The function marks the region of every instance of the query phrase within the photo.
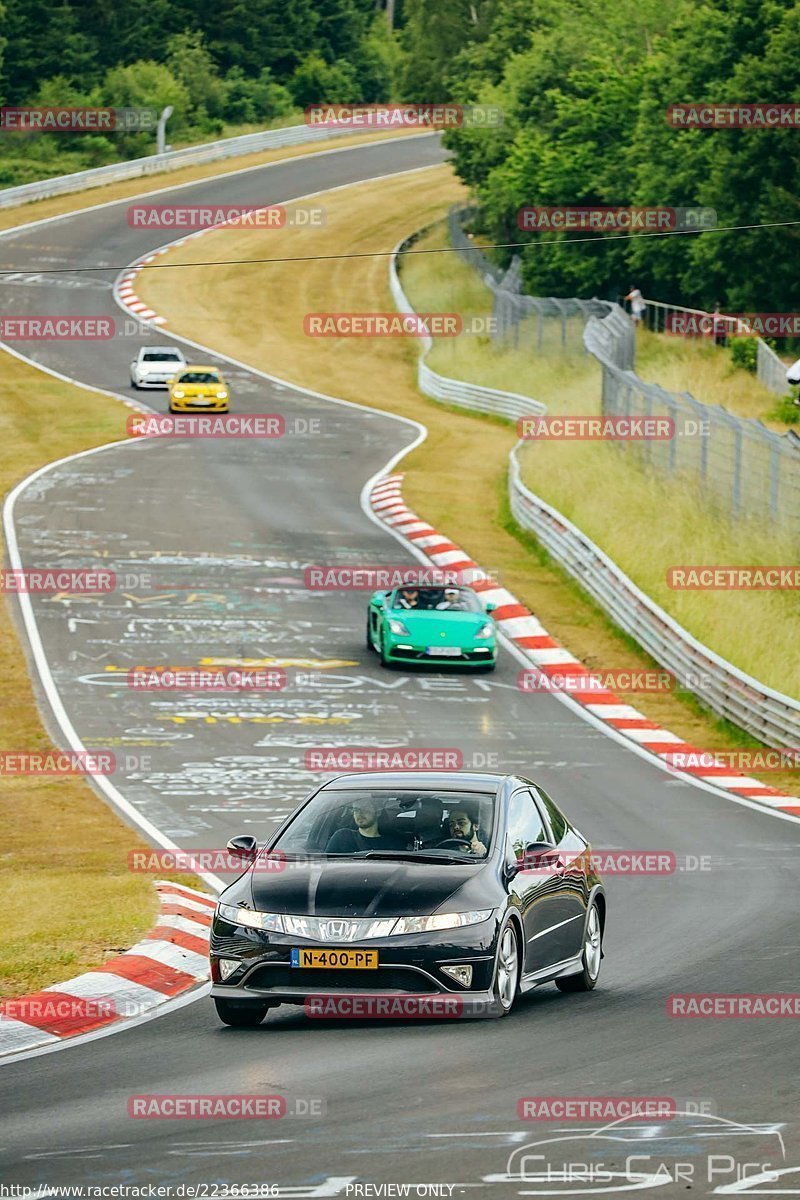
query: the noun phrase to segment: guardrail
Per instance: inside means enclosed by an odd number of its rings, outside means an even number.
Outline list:
[[[546,407],[539,402],[521,394],[506,392],[441,375],[428,366],[425,359],[433,344],[432,339],[425,335],[419,338],[423,349],[418,362],[417,382],[420,391],[431,399],[476,411],[515,420],[519,417],[545,413]],[[390,262],[390,285],[392,296],[398,311],[410,314],[416,312],[402,289],[397,268],[397,256],[412,245],[424,231],[418,231],[394,247]]]
[[[533,534],[559,564],[583,587],[624,632],[628,634],[663,667],[672,672],[681,685],[694,694],[718,715],[729,720],[768,745],[793,748],[800,745],[800,703],[747,675],[702,644],[636,586],[610,558],[562,514],[530,491],[522,481],[517,454],[523,443],[518,443],[510,454],[509,494],[511,511],[518,523]]]
[[[512,514],[519,525],[533,533],[560,566],[585,589],[607,614],[660,665],[673,673],[681,686],[695,695],[712,710],[771,747],[796,748],[800,743],[800,703],[756,680],[703,645],[641,590],[597,545],[557,510],[535,494],[522,482],[518,454],[523,442],[518,442],[509,456],[509,497]],[[424,395],[512,419],[522,415],[546,412],[545,405],[530,398],[439,376],[427,367],[424,360],[433,342],[423,337],[424,350],[418,365],[418,384]],[[398,244],[390,260],[390,286],[397,309],[408,314],[415,311],[402,287],[397,270],[397,256],[420,236],[420,232]],[[469,395],[474,391],[481,393],[476,399]]]
[[[745,319],[718,312],[713,312],[667,303],[643,297],[646,306],[645,319],[648,328],[655,332],[670,332],[671,314],[682,313],[712,321],[711,330],[716,336],[724,338],[742,336],[743,329],[746,336],[756,336],[757,348],[757,379],[776,395],[785,396],[790,388],[786,378],[787,365],[764,339],[749,332],[750,328]]]
[[[267,149],[325,140],[352,133],[353,129],[306,125],[292,125],[284,128],[257,132],[127,161],[0,190],[0,209],[148,175],[245,155]]]

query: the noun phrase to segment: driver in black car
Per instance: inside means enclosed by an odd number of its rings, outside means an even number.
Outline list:
[[[469,843],[469,853],[480,856],[485,856],[487,852],[486,846],[478,837],[479,827],[472,815],[462,808],[458,808],[449,813],[448,824],[451,839],[461,839]]]
[[[371,798],[366,797],[362,800],[355,800],[352,805],[352,812],[355,829],[340,829],[335,831],[327,842],[325,854],[351,854],[369,850],[401,850],[406,848],[407,841],[397,834],[382,834],[379,827],[380,808]]]

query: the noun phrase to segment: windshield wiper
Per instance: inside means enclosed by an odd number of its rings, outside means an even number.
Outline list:
[[[453,852],[435,851],[368,851],[359,853],[358,857],[377,859],[408,861],[421,860],[431,862],[447,863],[475,861],[470,857]]]

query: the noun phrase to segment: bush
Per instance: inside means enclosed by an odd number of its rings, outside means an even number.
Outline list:
[[[263,123],[290,113],[293,107],[293,100],[287,89],[276,82],[269,68],[263,68],[257,78],[247,77],[240,67],[231,67],[224,80],[226,92],[223,114],[226,120],[235,124],[248,124]]]
[[[796,402],[794,395],[788,394],[776,400],[773,407],[767,414],[768,419],[781,422],[788,425],[797,425],[800,421],[800,407]]]
[[[757,339],[749,337],[731,338],[729,344],[731,355],[731,359],[734,365],[755,374],[757,370]]]
[[[298,106],[304,108],[309,105],[320,103],[351,103],[360,99],[359,90],[352,65],[345,60],[338,60],[330,65],[317,53],[311,53],[297,67],[288,84],[289,90]]]

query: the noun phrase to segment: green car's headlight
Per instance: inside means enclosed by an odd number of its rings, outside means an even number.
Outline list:
[[[284,924],[282,915],[252,910],[247,908],[219,903],[217,910],[220,917],[231,923],[261,930],[282,933],[284,932]]]
[[[492,623],[487,622],[476,632],[475,637],[478,639],[486,639],[492,637],[494,633],[494,627]]]
[[[493,913],[491,909],[441,914],[428,916],[412,916],[399,918],[392,931],[392,935],[423,933],[432,932],[477,924],[489,919]]]
[[[404,623],[398,619],[390,618],[388,621],[389,630],[394,634],[404,636],[409,636],[409,632]]]

